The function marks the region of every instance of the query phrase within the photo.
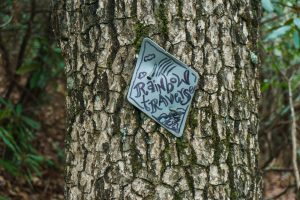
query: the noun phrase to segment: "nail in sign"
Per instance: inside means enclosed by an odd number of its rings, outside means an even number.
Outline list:
[[[128,101],[169,131],[174,135],[178,137],[182,136],[189,109],[199,77],[195,71],[183,63],[167,52],[150,39],[146,38],[143,41],[132,79],[127,97]]]

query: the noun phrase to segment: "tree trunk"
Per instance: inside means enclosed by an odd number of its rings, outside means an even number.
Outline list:
[[[68,127],[66,139],[65,199],[216,199],[261,199],[261,188],[259,172],[257,164],[258,144],[257,139],[258,113],[257,106],[260,94],[258,78],[257,44],[260,12],[259,0],[233,0],[229,1],[213,0],[142,0],[62,0],[55,3],[54,25],[66,63],[67,85],[68,90],[67,101]],[[144,37],[149,37],[176,57],[196,70],[200,76],[199,86],[194,97],[183,136],[178,139],[142,113],[128,102],[126,97],[141,42]]]

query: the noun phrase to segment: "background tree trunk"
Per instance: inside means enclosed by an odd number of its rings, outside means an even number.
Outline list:
[[[260,177],[257,162],[258,147],[257,138],[258,112],[257,107],[260,92],[258,78],[257,44],[258,36],[258,26],[260,13],[258,0],[233,0],[229,1],[213,0],[147,0],[143,1],[135,0],[60,0],[55,5],[54,26],[60,41],[66,64],[68,94],[67,101],[68,127],[66,141],[65,199],[224,199],[261,199]],[[199,88],[196,92],[188,118],[183,138],[176,138],[126,101],[126,96],[142,39],[147,36],[151,38],[175,56],[198,71],[200,78]]]

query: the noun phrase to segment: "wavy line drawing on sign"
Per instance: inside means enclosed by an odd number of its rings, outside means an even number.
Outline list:
[[[144,62],[147,62],[153,60],[155,58],[155,54],[150,54],[144,57]]]

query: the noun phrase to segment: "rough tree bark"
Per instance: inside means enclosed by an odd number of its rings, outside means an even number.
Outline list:
[[[236,199],[261,199],[260,177],[257,162],[258,146],[257,139],[258,113],[257,106],[260,93],[258,78],[257,43],[258,37],[258,25],[260,12],[258,0],[186,0],[62,0],[55,3],[54,25],[66,63],[67,85],[68,91],[67,100],[68,126],[66,139],[65,198],[70,199]],[[200,74],[200,82],[194,98],[183,137],[177,139],[126,101],[127,91],[136,61],[136,57],[142,40],[146,36],[151,38],[182,61],[195,69]]]

